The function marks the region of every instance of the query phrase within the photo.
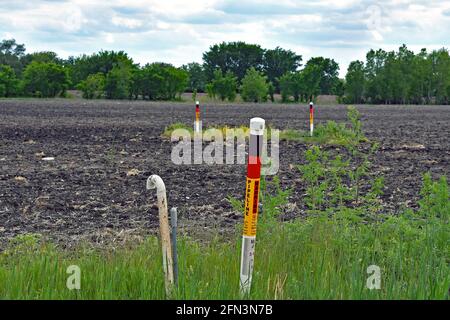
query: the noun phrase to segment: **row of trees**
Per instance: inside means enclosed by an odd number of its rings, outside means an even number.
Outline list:
[[[267,81],[267,77],[262,72],[258,71],[253,67],[250,67],[246,72],[241,82],[240,87],[238,79],[231,71],[228,71],[224,74],[220,69],[214,70],[214,77],[210,83],[206,85],[206,90],[209,96],[213,98],[218,98],[222,100],[228,99],[230,101],[235,101],[237,89],[239,89],[242,99],[249,102],[260,102],[267,101],[269,95],[274,102],[273,92],[274,94],[274,88]]]
[[[184,71],[176,68],[169,64],[159,63],[148,64],[143,67],[123,63],[119,63],[105,74],[101,72],[90,74],[76,86],[83,92],[83,97],[89,99],[99,98],[103,96],[109,99],[137,99],[140,97],[145,100],[174,100],[186,89],[188,74]]]
[[[3,40],[0,44],[0,97],[11,97],[21,95],[33,95],[41,97],[51,97],[60,94],[64,94],[70,85],[69,78],[67,71],[62,65],[62,61],[58,58],[56,53],[50,52],[41,52],[29,54],[25,54],[25,46],[22,44],[17,44],[15,40]]]
[[[55,52],[41,52],[26,54],[24,44],[18,44],[13,40],[3,40],[0,44],[0,97],[23,95],[43,97],[65,96],[67,89],[80,89],[85,98],[131,99],[166,100],[178,99],[183,92],[205,92],[213,98],[234,100],[239,92],[244,101],[257,101],[274,100],[274,94],[280,93],[283,101],[306,101],[320,95],[337,95],[342,101],[350,103],[450,103],[450,58],[448,50],[442,49],[429,53],[424,49],[416,55],[404,45],[397,51],[369,50],[365,62],[355,61],[350,64],[345,79],[339,79],[339,65],[332,59],[320,57],[311,58],[302,67],[302,56],[284,48],[265,49],[257,45],[240,42],[225,42],[211,46],[203,55],[203,63],[190,63],[178,68],[166,63],[155,63],[139,66],[123,51],[103,51],[90,55],[60,59]]]
[[[185,91],[188,83],[188,73],[184,70],[165,63],[158,63],[148,64],[142,67],[135,63],[125,52],[103,51],[90,55],[84,55],[77,57],[71,57],[66,60],[59,59],[55,52],[39,52],[25,55],[25,45],[17,44],[15,40],[5,40],[0,43],[0,97],[26,96],[46,97],[65,96],[68,89],[80,89],[83,93],[83,97],[89,99],[104,97],[110,99],[136,99],[140,97],[144,99],[159,100],[172,100]]]
[[[350,63],[346,76],[345,95],[345,102],[354,103],[413,104],[435,103],[440,104],[450,104],[450,55],[447,49],[436,50],[429,53],[423,48],[417,55],[404,45],[397,51],[387,52],[383,50],[370,50],[366,56],[366,61],[354,61]]]
[[[203,54],[203,64],[193,63],[181,67],[189,73],[189,90],[201,92],[207,91],[207,84],[213,82],[217,77],[217,69],[224,74],[233,74],[236,78],[238,85],[242,84],[242,81],[246,75],[248,70],[252,68],[265,76],[268,83],[269,89],[279,94],[282,90],[282,78],[285,77],[284,89],[286,95],[294,96],[290,91],[297,91],[292,88],[286,89],[286,81],[288,75],[297,80],[301,71],[299,71],[302,65],[302,56],[295,53],[295,52],[278,47],[274,49],[264,49],[258,45],[244,43],[244,42],[225,42],[211,46],[209,50]],[[306,73],[313,73],[313,80],[308,77],[303,77],[304,86],[313,88],[311,91],[318,94],[335,94],[339,84],[339,66],[334,60],[321,57],[309,59],[305,66]],[[315,78],[320,78],[316,85]]]
[[[284,102],[293,98],[294,101],[307,100],[320,94],[332,94],[343,95],[343,81],[338,78],[339,66],[333,59],[319,57],[308,60],[305,66],[301,71],[302,56],[296,54],[295,52],[278,47],[274,49],[264,49],[259,46],[242,42],[224,42],[213,46],[203,54],[203,64],[193,63],[181,67],[188,72],[189,76],[188,84],[191,91],[200,92],[206,92],[212,97],[231,100],[236,97],[236,91],[240,92],[244,101],[263,101],[269,98],[273,101],[275,93],[281,93]],[[252,91],[259,90],[258,94],[247,94],[248,90]]]
[[[54,63],[45,63],[33,61],[24,69],[21,78],[17,78],[16,74],[13,68],[7,65],[0,65],[0,97],[10,97],[26,95],[41,97],[54,97],[58,95],[64,96],[70,84],[67,72],[64,68]]]
[[[292,96],[295,102],[311,100],[315,97],[321,94],[332,94],[341,97],[344,92],[344,82],[338,78],[339,65],[334,60],[326,58],[318,57],[310,59],[301,71],[287,73],[279,78],[281,96],[284,102],[288,101],[290,96]]]

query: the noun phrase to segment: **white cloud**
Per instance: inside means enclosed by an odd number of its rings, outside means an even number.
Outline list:
[[[113,34],[109,33],[108,32],[105,36],[105,39],[106,43],[111,44],[115,42],[115,39]]]
[[[142,26],[143,22],[137,19],[125,18],[117,16],[112,17],[112,21],[113,25],[121,27],[123,27],[131,29],[135,29]]]
[[[376,2],[353,0],[336,1],[328,0],[311,1],[277,0],[240,0],[236,1],[226,0],[111,0],[107,2],[98,0],[38,0],[31,2],[23,0],[1,0],[0,13],[0,34],[5,38],[15,37],[19,43],[25,43],[28,51],[41,50],[53,50],[64,56],[95,52],[101,49],[125,50],[138,62],[166,61],[178,65],[192,61],[201,61],[202,52],[214,43],[240,40],[258,44],[268,48],[279,46],[296,51],[304,56],[304,62],[310,57],[320,55],[333,58],[341,64],[341,76],[351,60],[362,59],[369,48],[396,48],[405,42],[411,49],[426,47],[430,49],[449,45],[448,31],[450,27],[450,3],[436,0],[380,0]]]

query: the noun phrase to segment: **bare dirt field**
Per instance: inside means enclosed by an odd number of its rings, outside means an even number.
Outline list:
[[[66,100],[25,100],[0,100],[0,244],[16,235],[29,232],[42,234],[55,241],[67,245],[81,241],[100,243],[120,241],[130,237],[140,237],[156,230],[158,220],[155,192],[145,190],[145,181],[150,174],[158,174],[164,179],[168,192],[169,205],[178,207],[183,232],[199,234],[213,230],[224,233],[232,229],[241,218],[232,208],[227,199],[228,194],[241,199],[244,195],[246,165],[175,165],[170,160],[172,144],[160,136],[165,127],[174,122],[192,123],[194,116],[194,105],[183,103],[167,103]],[[386,212],[396,213],[406,207],[416,208],[423,173],[430,170],[435,177],[450,174],[450,108],[446,106],[357,106],[362,118],[363,130],[368,138],[379,142],[381,146],[373,158],[375,173],[385,175],[385,188],[383,198]],[[264,118],[272,127],[306,130],[309,118],[308,107],[304,105],[224,105],[215,104],[202,107],[204,126],[217,125],[248,125],[250,118],[257,116]],[[304,162],[303,153],[307,147],[304,143],[281,141],[280,146],[280,165],[279,176],[283,186],[294,188],[289,200],[291,211],[285,214],[290,218],[304,214],[305,208],[302,199],[304,191],[298,170],[292,165]],[[316,123],[332,120],[346,122],[346,106],[316,106]],[[53,161],[44,161],[45,157],[54,157]]]

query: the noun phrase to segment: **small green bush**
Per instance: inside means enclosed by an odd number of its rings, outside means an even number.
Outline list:
[[[101,73],[96,73],[98,74],[89,75],[86,80],[83,81],[76,87],[83,92],[83,98],[88,99],[94,99],[101,98],[103,94],[105,86],[105,78],[103,74]]]
[[[26,94],[38,97],[55,97],[58,95],[64,96],[65,93],[70,84],[67,70],[63,67],[54,63],[43,63],[34,61],[26,67],[23,73],[23,89]]]
[[[237,83],[237,79],[231,72],[227,72],[224,76],[220,70],[216,70],[214,73],[214,78],[211,83],[206,86],[207,91],[209,96],[213,98],[218,97],[223,101],[227,99],[230,101],[234,101],[236,97]]]
[[[253,68],[248,69],[245,76],[242,80],[241,91],[241,96],[244,101],[249,102],[260,102],[267,101],[268,90],[269,88],[266,78],[263,74],[259,72]]]
[[[124,64],[118,64],[112,68],[106,76],[105,83],[105,94],[108,99],[126,99],[130,98],[131,94],[131,79],[132,75],[130,67]]]
[[[184,70],[175,67],[169,64],[163,63],[154,63],[145,65],[142,69],[134,70],[132,77],[132,84],[131,88],[132,94],[137,99],[139,95],[144,99],[153,100],[171,100],[180,99],[181,95],[184,91],[186,87],[188,79],[188,73]]]
[[[9,97],[16,96],[18,93],[19,85],[19,81],[16,77],[14,70],[10,67],[6,65],[0,65],[0,97]]]

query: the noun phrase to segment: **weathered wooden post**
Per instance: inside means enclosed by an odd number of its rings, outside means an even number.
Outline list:
[[[173,260],[171,243],[169,226],[168,209],[167,203],[166,190],[165,185],[162,179],[157,175],[151,175],[147,180],[147,189],[157,189],[157,198],[159,213],[160,234],[162,247],[163,269],[165,277],[165,283],[166,297],[171,299],[174,282],[173,265]]]

